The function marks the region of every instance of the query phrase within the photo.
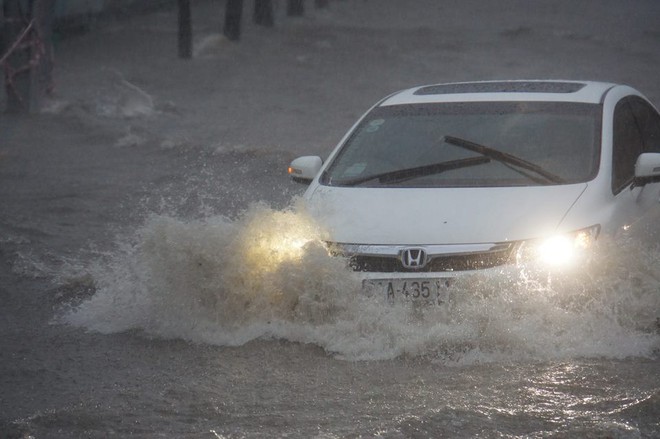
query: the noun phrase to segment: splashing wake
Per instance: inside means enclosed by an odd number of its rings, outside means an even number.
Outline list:
[[[123,244],[111,257],[88,268],[97,290],[93,296],[61,316],[61,322],[108,334],[138,329],[152,336],[234,347],[259,338],[275,338],[318,345],[339,357],[352,360],[388,359],[403,355],[437,357],[440,361],[459,364],[508,360],[596,357],[622,358],[632,356],[653,357],[660,348],[660,335],[655,327],[660,308],[660,251],[645,250],[630,243],[602,242],[589,269],[551,282],[522,281],[517,272],[480,274],[460,279],[452,286],[447,307],[421,307],[408,303],[393,304],[360,294],[360,280],[343,259],[329,256],[322,243],[327,236],[299,204],[281,212],[262,205],[253,205],[237,221],[215,215],[199,221],[184,221],[166,216],[152,216],[129,243]]]

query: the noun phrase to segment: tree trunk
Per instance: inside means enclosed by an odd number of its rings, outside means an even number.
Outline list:
[[[191,9],[190,0],[178,0],[178,54],[181,59],[190,59],[192,56],[192,32]]]
[[[287,7],[287,15],[290,16],[303,16],[304,12],[304,5],[303,0],[288,0]]]
[[[36,82],[37,88],[33,93],[31,111],[39,111],[43,98],[52,93],[54,86],[53,78],[54,50],[52,40],[52,33],[54,14],[55,0],[37,0],[33,7],[33,15],[39,39],[40,37],[43,47],[33,47],[32,59],[38,63],[33,68],[32,74],[36,76]]]
[[[0,3],[0,59],[8,48],[6,45],[9,44],[5,42],[5,36],[6,38],[5,31],[5,9],[4,0],[2,0],[2,3]]]
[[[44,97],[52,91],[52,60],[53,54],[52,41],[52,22],[54,10],[54,0],[5,0],[3,6],[4,23],[3,28],[3,43],[4,49],[0,56],[5,68],[5,86],[7,97],[7,110],[12,113],[21,113],[36,112],[40,110]]]
[[[227,0],[225,11],[225,20],[223,33],[230,41],[236,41],[240,39],[241,27],[241,20],[243,5],[242,0]]]
[[[267,27],[272,27],[274,24],[274,20],[273,7],[272,0],[255,0],[254,7],[254,22],[255,24]]]

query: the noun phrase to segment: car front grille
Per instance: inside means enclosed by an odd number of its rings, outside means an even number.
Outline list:
[[[428,253],[429,262],[423,268],[404,268],[400,255],[400,251],[392,251],[388,254],[353,253],[344,255],[349,257],[350,266],[354,271],[367,272],[381,272],[385,273],[402,272],[437,272],[470,271],[491,268],[507,264],[512,261],[517,247],[515,243],[506,243],[502,244],[494,244],[486,250],[461,253]]]

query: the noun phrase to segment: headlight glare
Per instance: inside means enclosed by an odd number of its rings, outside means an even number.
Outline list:
[[[573,241],[570,236],[558,235],[546,239],[542,241],[538,248],[538,256],[543,263],[554,266],[564,265],[572,263],[576,256],[576,249]]]
[[[543,267],[548,268],[560,268],[574,265],[585,257],[587,252],[593,245],[600,231],[600,226],[596,225],[585,229],[570,233],[554,235],[546,238],[535,240],[526,241],[522,246],[518,256],[519,262],[526,263],[530,262],[539,264]]]

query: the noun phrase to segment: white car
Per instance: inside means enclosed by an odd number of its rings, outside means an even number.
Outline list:
[[[421,86],[396,93],[379,102],[348,132],[324,164],[320,157],[304,156],[293,161],[288,172],[297,181],[310,183],[305,195],[310,212],[331,234],[330,251],[350,258],[351,266],[362,275],[366,286],[383,290],[389,297],[400,294],[433,299],[451,278],[476,270],[491,270],[533,259],[545,264],[569,264],[602,233],[614,234],[660,206],[660,116],[651,103],[632,87],[607,83],[572,81],[492,81]]]

